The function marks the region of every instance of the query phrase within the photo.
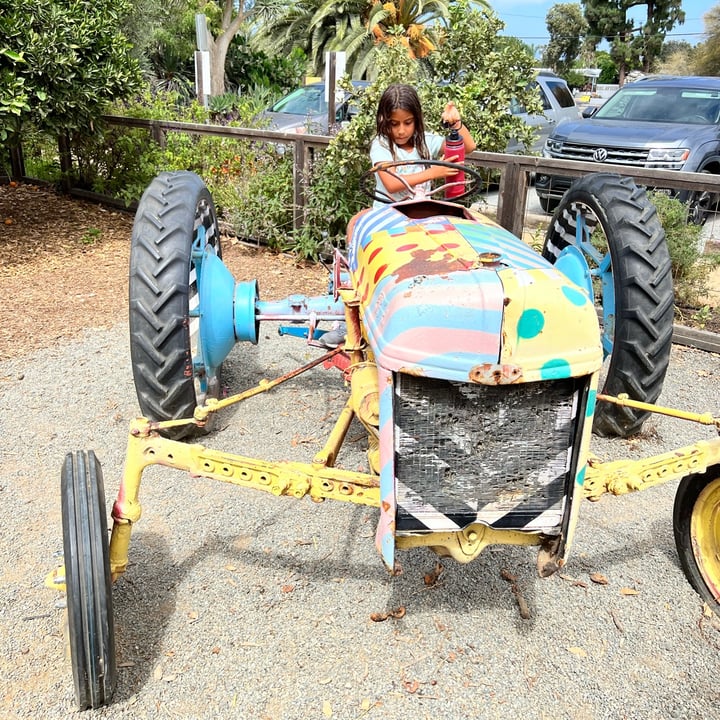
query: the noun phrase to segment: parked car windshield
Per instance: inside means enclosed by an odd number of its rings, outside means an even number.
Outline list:
[[[327,113],[327,104],[324,97],[324,86],[305,86],[297,89],[274,104],[270,109],[271,112],[301,115],[315,115]]]
[[[710,124],[717,123],[720,117],[720,94],[717,90],[669,87],[650,87],[639,81],[637,85],[625,86],[599,108],[593,117],[605,120],[626,120],[650,122],[664,122],[694,124]]]

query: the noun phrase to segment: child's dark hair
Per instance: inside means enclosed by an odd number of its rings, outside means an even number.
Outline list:
[[[412,137],[412,143],[421,158],[429,160],[430,156],[425,140],[425,133],[422,109],[419,97],[414,87],[406,84],[392,84],[386,88],[379,101],[376,120],[377,135],[383,137],[387,140],[389,148],[395,159],[396,153],[390,130],[390,121],[392,112],[399,109],[411,113],[414,119],[414,133]]]

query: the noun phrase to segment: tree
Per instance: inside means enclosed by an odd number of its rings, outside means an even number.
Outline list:
[[[222,95],[225,91],[225,63],[229,47],[234,37],[248,20],[252,10],[252,0],[209,0],[204,3],[200,3],[199,12],[208,15],[211,22],[208,28],[207,39],[210,61],[210,96]]]
[[[618,68],[619,82],[622,86],[627,71],[640,66],[646,72],[650,72],[655,59],[659,53],[665,36],[675,25],[684,22],[684,13],[681,9],[681,0],[583,0],[585,16],[589,26],[589,35],[594,37],[595,45],[604,37],[611,45],[610,53]],[[647,6],[646,20],[641,27],[634,27],[634,21],[627,16],[628,9],[638,6]]]
[[[550,38],[543,56],[543,64],[547,65],[559,72],[564,72],[571,66],[580,53],[584,37],[588,29],[588,24],[583,14],[582,7],[577,3],[561,3],[552,6],[546,16],[546,24]]]
[[[510,113],[509,109],[514,101],[525,106],[529,113],[534,114],[542,112],[539,94],[530,82],[534,75],[532,54],[527,47],[516,39],[498,35],[505,25],[492,11],[469,0],[459,0],[449,6],[448,26],[438,50],[429,55],[423,64],[430,69],[430,78],[421,81],[421,87],[424,91],[423,106],[428,117],[439,118],[445,103],[450,100],[455,101],[480,150],[501,152],[506,149],[509,139],[513,137],[529,148],[534,140],[533,130],[518,117]]]
[[[423,58],[436,49],[439,41],[438,27],[446,27],[449,13],[447,4],[441,0],[391,0],[387,2],[374,1],[368,21],[368,28],[378,43],[394,42],[396,38],[406,47],[411,58]]]
[[[720,5],[716,5],[703,16],[706,36],[706,40],[696,47],[695,62],[695,72],[704,75],[720,75]]]
[[[595,46],[604,38],[610,43],[610,55],[618,68],[619,82],[622,86],[627,71],[635,66],[637,59],[631,43],[633,22],[626,17],[627,6],[624,0],[584,0],[583,4],[586,19],[588,23],[588,32],[594,42]]]
[[[70,133],[91,133],[94,123],[111,101],[127,96],[140,86],[140,75],[137,62],[131,57],[129,43],[120,30],[124,14],[129,8],[128,0],[101,0],[69,2],[61,0],[0,0],[0,135],[14,145],[18,143],[25,123],[32,123],[39,129],[61,136]]]
[[[597,80],[598,84],[614,84],[618,82],[618,68],[611,56],[607,51],[598,51],[594,57],[594,67],[600,68],[601,72]]]
[[[177,93],[182,99],[189,100],[195,96],[193,54],[196,48],[195,27],[195,14],[198,10],[197,0],[133,0],[133,10],[123,23],[123,29],[132,45],[132,52],[140,64],[145,79],[153,89]]]
[[[690,72],[694,72],[695,60],[695,48],[686,41],[672,41],[673,40],[664,43],[657,61],[657,72],[673,75],[685,75]]]
[[[372,38],[367,28],[367,21],[371,4],[370,0],[347,0],[339,4],[333,0],[300,0],[284,7],[259,27],[254,42],[258,47],[272,53],[286,55],[296,48],[301,48],[309,58],[309,72],[320,76],[324,73],[325,53],[331,51],[346,51],[346,72],[354,77],[360,77],[371,61],[373,46]]]
[[[29,111],[28,96],[24,86],[24,79],[19,71],[19,66],[25,61],[22,53],[17,53],[0,46],[0,60],[2,64],[0,68],[0,141],[5,141],[8,137],[13,118],[18,118]]]
[[[647,0],[639,5],[647,5],[647,13],[646,20],[637,36],[633,40],[638,55],[641,61],[643,72],[648,73],[652,71],[657,57],[660,55],[666,34],[678,24],[684,23],[685,15],[681,8],[681,0]]]

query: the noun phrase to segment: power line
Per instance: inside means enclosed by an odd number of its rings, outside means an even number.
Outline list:
[[[665,38],[680,37],[688,37],[705,36],[707,33],[668,33],[664,35],[659,34],[647,35],[643,34],[629,37],[628,39],[644,37],[643,38],[657,37],[661,36]],[[555,39],[596,39],[600,41],[607,38],[604,36],[592,35],[571,36],[559,36]],[[549,34],[541,36],[526,36],[512,35],[521,40],[550,40]],[[621,35],[609,36],[613,39],[622,37]]]

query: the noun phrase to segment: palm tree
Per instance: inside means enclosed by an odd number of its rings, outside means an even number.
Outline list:
[[[259,31],[255,40],[264,49],[274,53],[286,54],[296,47],[301,47],[309,58],[312,72],[319,74],[323,72],[325,52],[341,50],[347,52],[346,71],[357,76],[354,70],[354,63],[372,49],[372,38],[367,29],[367,19],[370,6],[369,0],[346,0],[340,3],[330,0],[298,0],[267,20]]]
[[[449,13],[448,4],[442,0],[392,0],[388,2],[374,2],[368,19],[368,28],[378,43],[391,43],[399,41],[406,46],[412,58],[423,58],[435,50],[439,41],[439,36],[435,26],[446,26]]]

